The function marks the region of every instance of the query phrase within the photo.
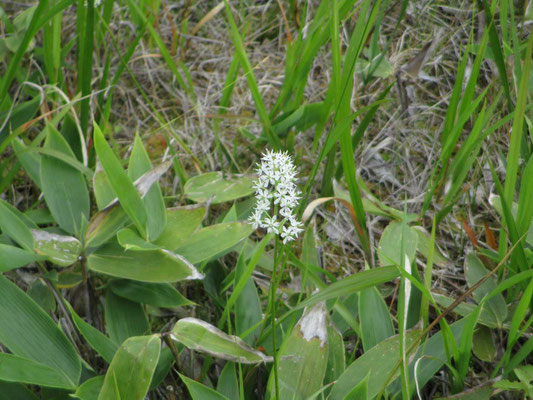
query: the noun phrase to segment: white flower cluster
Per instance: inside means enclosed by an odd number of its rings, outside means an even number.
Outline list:
[[[297,206],[300,192],[297,189],[295,184],[296,170],[289,155],[285,152],[281,152],[267,151],[263,156],[259,168],[257,168],[258,178],[254,183],[257,202],[254,211],[249,220],[255,230],[259,227],[266,229],[268,233],[272,233],[280,234],[284,244],[288,242],[296,239],[299,233],[303,231],[301,222],[297,220],[294,211]]]

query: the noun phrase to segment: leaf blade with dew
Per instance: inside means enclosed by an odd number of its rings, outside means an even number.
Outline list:
[[[45,256],[54,263],[59,266],[66,267],[75,263],[78,259],[82,251],[82,245],[79,240],[71,236],[61,235],[48,232],[44,230],[36,229],[32,229],[31,231],[34,241],[34,249],[35,253]]]

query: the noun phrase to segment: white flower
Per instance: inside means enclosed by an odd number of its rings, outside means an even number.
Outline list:
[[[268,150],[263,155],[260,165],[256,169],[258,177],[253,186],[256,192],[257,202],[253,213],[248,220],[256,230],[259,227],[266,229],[268,233],[280,234],[284,243],[295,240],[302,231],[302,223],[296,220],[294,212],[297,207],[300,193],[296,186],[296,171],[291,158],[286,152],[276,152]]]

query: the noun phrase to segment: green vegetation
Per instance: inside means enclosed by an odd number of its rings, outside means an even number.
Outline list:
[[[145,399],[448,399],[533,398],[533,2],[500,0],[471,2],[363,0],[285,1],[44,0],[36,2],[5,1],[0,8],[0,399],[140,400]],[[264,159],[285,152],[271,170]]]

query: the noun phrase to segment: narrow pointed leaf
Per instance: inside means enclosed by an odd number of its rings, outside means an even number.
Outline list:
[[[72,308],[68,303],[67,306],[71,314],[74,323],[79,331],[87,342],[106,362],[111,363],[113,357],[118,348],[118,345],[97,329],[82,319]]]
[[[392,280],[398,277],[400,274],[397,267],[390,266],[388,267],[381,267],[360,272],[331,284],[326,288],[321,290],[307,299],[297,305],[292,311],[308,307],[321,301],[325,301],[334,298],[338,298],[352,294],[364,289],[378,285]]]
[[[146,210],[143,202],[132,182],[122,167],[121,163],[116,157],[106,141],[98,126],[94,124],[94,143],[97,154],[110,184],[117,196],[123,209],[130,218],[135,224],[138,230],[145,236],[146,230],[146,223],[147,219]]]
[[[227,397],[208,387],[181,374],[179,374],[181,378],[185,384],[191,396],[192,400],[229,400]]]
[[[156,239],[160,236],[164,229],[166,224],[166,215],[165,206],[161,190],[157,181],[160,177],[169,167],[171,163],[166,163],[161,166],[159,166],[160,170],[152,171],[149,176],[153,178],[153,182],[146,182],[146,186],[149,188],[144,196],[142,195],[147,214],[147,229],[148,239],[151,241]],[[152,169],[152,164],[139,136],[136,135],[129,163],[128,174],[132,180],[136,180]],[[145,176],[145,181],[149,180]],[[136,187],[139,191],[139,186]]]

